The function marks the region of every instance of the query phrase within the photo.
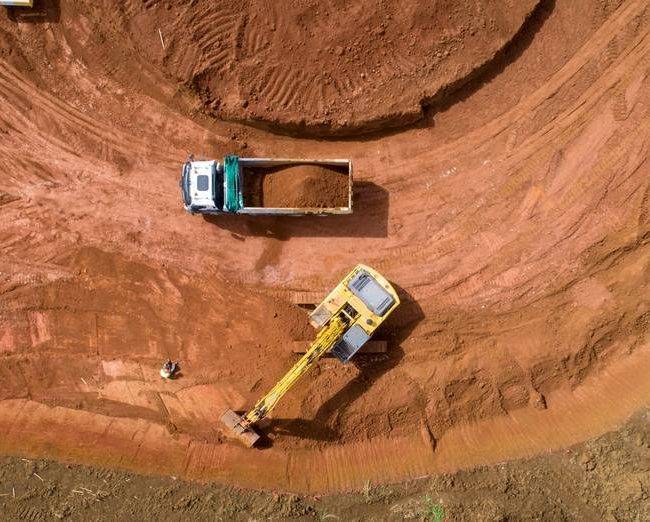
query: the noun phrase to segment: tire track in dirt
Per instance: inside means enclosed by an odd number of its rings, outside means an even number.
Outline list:
[[[137,32],[152,24],[173,23],[169,44],[163,58],[148,45],[141,45],[142,51],[161,64],[163,69],[192,86],[203,101],[206,110],[219,116],[242,121],[257,121],[262,125],[283,125],[326,130],[337,126],[362,130],[366,119],[377,127],[381,121],[421,115],[419,101],[445,85],[447,77],[456,79],[470,68],[485,61],[519,29],[538,2],[529,0],[506,12],[480,0],[462,8],[449,9],[449,16],[442,16],[443,7],[414,10],[396,10],[393,6],[360,4],[344,6],[328,1],[319,6],[324,15],[316,18],[302,5],[277,6],[253,0],[238,4],[205,2],[157,4],[142,8],[130,3],[129,17],[138,19]],[[279,72],[275,85],[269,88],[260,70],[268,67]],[[416,38],[402,34],[409,29],[421,34],[419,50]],[[452,59],[456,54],[463,54],[462,67]],[[136,46],[140,45],[138,35],[132,35]],[[254,88],[262,80],[266,89]],[[164,23],[154,22],[157,18],[165,19]],[[381,45],[386,39],[391,45]]]
[[[224,72],[229,63],[235,58],[236,41],[243,15],[224,12],[219,8],[208,8],[198,14],[199,23],[194,21],[197,17],[195,13],[188,13],[186,23],[189,28],[193,26],[198,34],[197,42],[205,63],[201,68],[201,72],[210,69],[211,73],[216,72]]]
[[[170,166],[177,164],[177,159],[182,153],[171,154],[167,148],[158,148],[149,141],[117,132],[114,127],[103,124],[87,116],[73,108],[59,101],[56,97],[45,94],[30,83],[23,80],[19,73],[5,62],[0,62],[0,87],[6,92],[11,92],[14,96],[29,99],[39,108],[47,114],[51,113],[62,125],[77,129],[82,129],[99,142],[123,153],[147,155]]]

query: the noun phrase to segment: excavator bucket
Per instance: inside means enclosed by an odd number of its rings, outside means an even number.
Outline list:
[[[260,437],[261,436],[251,428],[244,428],[239,424],[242,419],[243,418],[232,410],[228,410],[222,415],[221,419],[222,423],[228,428],[231,434],[242,442],[248,447],[253,447]]]

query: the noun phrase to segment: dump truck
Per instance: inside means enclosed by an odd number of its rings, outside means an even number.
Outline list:
[[[381,275],[370,267],[359,264],[338,284],[310,314],[310,322],[318,331],[314,340],[306,352],[269,392],[265,395],[247,412],[241,415],[231,410],[226,410],[221,417],[221,421],[232,435],[249,447],[254,446],[261,436],[253,426],[270,413],[280,400],[302,376],[306,374],[324,355],[331,353],[343,363],[347,363],[370,339],[374,332],[388,317],[400,303],[399,297],[389,282]]]
[[[245,158],[229,154],[221,162],[214,160],[195,160],[191,157],[183,166],[180,184],[185,209],[191,214],[305,215],[351,214],[352,210],[352,162],[346,159],[297,159]]]

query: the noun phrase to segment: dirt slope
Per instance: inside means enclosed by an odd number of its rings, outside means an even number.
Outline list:
[[[41,21],[25,21],[20,10],[0,12],[0,222],[0,452],[45,456],[250,486],[307,491],[333,491],[534,455],[594,437],[649,402],[648,282],[650,89],[645,65],[650,55],[650,9],[642,0],[611,2],[543,1],[501,53],[431,102],[420,125],[386,135],[340,140],[299,139],[211,119],[203,97],[170,76],[171,57],[186,34],[161,26],[167,59],[156,27],[142,24],[139,41],[122,23],[166,10],[172,19],[180,3],[126,3],[124,10],[88,2],[51,3]],[[225,438],[216,421],[224,407],[245,408],[274,383],[295,358],[288,345],[313,336],[304,313],[289,303],[293,291],[327,292],[358,261],[376,267],[400,288],[404,301],[381,334],[390,343],[387,355],[363,357],[348,367],[326,360],[292,392],[262,427],[268,435],[263,448],[250,453]],[[181,164],[189,152],[212,158],[231,152],[268,157],[350,157],[356,168],[354,215],[293,220],[229,217],[207,220],[183,213],[177,183]],[[174,383],[160,382],[157,366],[168,356],[182,361],[184,376]],[[161,47],[158,59],[144,51],[145,38]],[[282,60],[288,53],[270,44],[264,52]],[[377,81],[377,92],[403,92]],[[345,122],[349,114],[334,103],[331,108]]]
[[[437,521],[442,514],[446,521],[482,520],[608,520],[647,520],[650,515],[647,490],[650,485],[650,438],[648,416],[647,412],[633,418],[618,430],[559,453],[541,456],[525,461],[413,481],[398,485],[375,486],[369,481],[359,493],[324,496],[307,496],[249,491],[228,487],[184,482],[175,478],[145,477],[118,471],[93,469],[77,465],[65,465],[49,461],[9,458],[0,458],[0,505],[7,520],[42,519],[51,517],[78,520],[140,519],[145,520],[238,520],[263,519],[315,520],[418,520]]]
[[[347,3],[334,0],[319,1],[307,0],[280,5],[257,0],[234,1],[164,2],[130,3],[121,22],[136,49],[163,69],[170,78],[188,85],[199,94],[208,111],[218,117],[248,122],[252,121],[315,133],[338,133],[383,128],[417,120],[421,117],[422,105],[448,86],[461,80],[494,56],[512,39],[538,2],[534,0],[499,2],[491,0],[392,3],[369,1]],[[157,29],[162,33],[163,50]]]

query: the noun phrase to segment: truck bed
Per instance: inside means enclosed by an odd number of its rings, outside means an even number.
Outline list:
[[[352,180],[351,163],[347,160],[290,160],[252,159],[240,158],[243,206],[238,213],[261,214],[345,214],[352,212]]]

